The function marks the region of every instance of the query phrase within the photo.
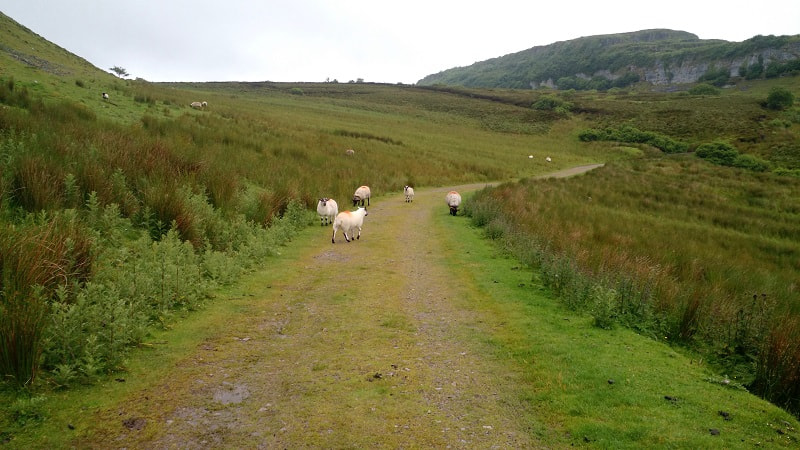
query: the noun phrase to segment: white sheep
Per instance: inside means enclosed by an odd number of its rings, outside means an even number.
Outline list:
[[[408,202],[413,202],[414,194],[414,189],[410,186],[406,185],[404,188],[405,201]]]
[[[338,214],[335,219],[333,225],[332,243],[335,244],[335,238],[337,230],[342,230],[342,234],[344,234],[346,241],[349,242],[354,239],[355,230],[357,229],[358,233],[355,239],[360,239],[360,236],[364,219],[364,217],[368,215],[366,208],[360,207],[355,211],[344,211]],[[350,235],[348,238],[348,232]]]
[[[197,109],[201,109],[206,107],[207,106],[207,102],[203,101],[204,102],[199,102],[195,101],[190,104],[191,107]]]
[[[321,222],[321,226],[328,225],[333,223],[335,218],[338,213],[338,205],[336,201],[332,199],[328,198],[320,198],[317,207],[317,211],[320,217]]]
[[[371,198],[371,192],[369,186],[360,186],[355,192],[353,198],[353,206],[361,206],[365,206],[365,199],[366,201],[366,206],[369,206],[370,196]]]
[[[459,207],[461,202],[461,197],[459,193],[455,191],[449,191],[446,196],[446,202],[449,207],[451,215],[456,216]]]
[[[349,156],[353,156],[355,152],[353,149],[347,149],[345,152],[346,155]]]
[[[551,162],[552,160],[550,156],[548,156],[544,159],[548,162]]]
[[[104,100],[108,100],[109,98],[109,97],[108,93],[104,92],[102,93],[102,97]]]

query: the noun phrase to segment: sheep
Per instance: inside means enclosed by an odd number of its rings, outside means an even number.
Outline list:
[[[360,236],[364,219],[368,214],[367,210],[363,207],[359,207],[356,211],[344,211],[338,214],[334,220],[333,227],[332,244],[335,244],[335,238],[337,230],[342,230],[342,235],[343,233],[348,244],[352,239],[356,229],[358,230],[358,234],[354,239],[360,239]],[[348,231],[350,235],[348,238]]]
[[[104,92],[102,93],[102,97],[104,100],[108,100],[109,98],[109,97],[108,93]]]
[[[345,152],[346,155],[349,156],[353,156],[355,152],[353,149],[347,149]]]
[[[548,162],[551,162],[552,160],[550,156],[548,156],[544,159]]]
[[[458,208],[461,202],[461,197],[459,193],[455,191],[449,191],[446,196],[446,202],[449,207],[451,215],[456,216],[457,214]]]
[[[317,207],[317,211],[320,217],[321,222],[321,226],[333,224],[335,218],[338,213],[338,205],[336,201],[332,199],[328,198],[320,198]]]
[[[207,102],[203,101],[204,102],[199,102],[195,101],[190,104],[191,107],[197,109],[201,109],[206,107],[207,106]]]
[[[407,202],[413,202],[414,193],[414,189],[410,186],[406,185],[404,188],[405,200]]]
[[[365,199],[366,201],[366,206],[369,206],[370,196],[371,198],[371,192],[369,186],[360,186],[355,192],[353,198],[353,207],[359,206],[359,201],[361,206],[365,206]]]

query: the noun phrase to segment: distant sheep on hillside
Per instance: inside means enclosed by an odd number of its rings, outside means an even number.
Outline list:
[[[104,100],[108,100],[109,98],[109,97],[108,93],[104,92],[102,93],[102,97]]]
[[[345,152],[347,156],[353,156],[355,152],[353,149],[347,149]]]
[[[200,102],[195,101],[190,104],[191,107],[197,109],[201,109],[207,107],[207,103],[206,101]]]
[[[462,199],[459,193],[455,191],[449,191],[446,196],[446,202],[449,207],[451,215],[456,216],[459,207]]]

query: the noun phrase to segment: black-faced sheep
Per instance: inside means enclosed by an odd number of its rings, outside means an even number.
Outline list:
[[[353,198],[353,206],[360,206],[365,206],[365,200],[366,202],[366,206],[369,206],[370,196],[371,198],[371,192],[369,186],[360,186],[355,192]]]
[[[326,198],[320,198],[317,207],[317,211],[320,217],[321,222],[321,226],[333,224],[335,218],[338,213],[338,205],[336,201],[332,199]]]
[[[404,188],[405,201],[408,202],[413,202],[414,195],[414,191],[413,187],[406,185]]]
[[[335,238],[337,230],[342,230],[342,234],[344,234],[346,241],[349,242],[354,239],[355,230],[357,229],[358,233],[355,239],[360,239],[360,236],[364,219],[364,217],[368,215],[366,208],[361,207],[354,211],[343,211],[337,215],[334,221],[333,228],[332,243],[335,244]]]
[[[455,191],[449,191],[446,196],[446,202],[449,207],[451,215],[456,216],[459,207],[461,202],[461,197],[459,193]]]

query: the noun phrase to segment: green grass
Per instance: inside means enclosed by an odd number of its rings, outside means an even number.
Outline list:
[[[420,410],[419,395],[442,385],[440,367],[427,375],[416,315],[432,306],[406,310],[407,287],[420,287],[412,283],[404,287],[402,273],[388,274],[378,283],[352,283],[331,296],[330,285],[337,285],[338,267],[319,264],[319,257],[330,253],[319,248],[328,231],[310,226],[281,254],[265,261],[264,269],[244,279],[242,283],[215,293],[216,299],[198,314],[191,314],[170,330],[157,332],[130,356],[126,372],[103,377],[95,386],[53,391],[28,402],[3,394],[17,412],[12,421],[7,415],[2,428],[12,440],[9,448],[106,446],[120,433],[120,422],[129,417],[144,417],[148,425],[142,432],[125,436],[126,445],[146,445],[168,430],[169,411],[177,404],[209,409],[210,413],[237,413],[236,405],[193,404],[191,393],[210,372],[230,374],[230,383],[248,383],[240,378],[251,370],[238,371],[236,360],[259,372],[252,375],[265,386],[267,399],[282,407],[268,413],[286,429],[287,439],[324,447],[337,442],[383,447],[395,442],[447,445],[441,429],[450,423],[440,411]],[[535,443],[548,448],[790,448],[797,445],[796,418],[733,385],[725,385],[700,358],[623,328],[606,331],[593,326],[589,315],[576,314],[553,300],[552,294],[537,280],[537,274],[483,237],[482,230],[471,227],[467,218],[449,216],[438,196],[431,225],[426,232],[435,253],[421,252],[436,263],[437,274],[447,280],[454,291],[446,293],[463,322],[453,316],[452,339],[435,344],[433,349],[462,352],[488,362],[493,374],[506,387],[490,391],[499,409],[482,411],[459,410],[460,423],[473,414],[479,415],[481,424],[497,424],[502,411],[514,411],[515,419]],[[382,239],[401,231],[398,220],[367,228],[367,240],[343,249],[344,254],[369,258],[395,268],[401,261],[386,261],[386,251],[405,244]],[[232,433],[225,438],[228,445],[246,445],[253,442],[247,433],[265,430],[245,421],[239,423],[243,434]],[[486,384],[458,383],[458,399],[486,396]],[[253,344],[281,336],[268,354],[263,348],[243,345],[232,338],[243,338],[243,329]],[[393,378],[391,363],[412,368],[405,379]],[[485,362],[470,367],[471,378],[486,370]],[[269,375],[276,367],[285,367],[284,376]],[[249,383],[253,397],[261,395],[257,384]],[[256,409],[265,404],[263,399],[255,401]],[[710,429],[719,429],[719,436],[711,436]],[[431,207],[416,201],[414,207]],[[412,424],[407,430],[395,424]],[[446,424],[429,426],[438,419]]]
[[[799,96],[797,77],[745,82],[712,97],[640,91],[566,92],[319,83],[153,83],[115,78],[0,16],[0,225],[8,236],[37,236],[42,248],[30,250],[19,259],[53,268],[50,278],[58,281],[43,292],[62,326],[47,330],[63,339],[68,361],[48,359],[29,393],[35,398],[63,394],[52,388],[69,383],[81,393],[93,391],[75,380],[89,383],[125,366],[126,350],[164,327],[177,326],[187,312],[197,308],[211,287],[233,283],[293,235],[283,227],[264,232],[299,205],[310,210],[320,196],[333,197],[344,210],[355,187],[368,183],[378,201],[409,183],[417,189],[471,182],[513,181],[581,164],[655,157],[654,161],[615,164],[592,178],[499,188],[485,218],[491,235],[502,237],[521,209],[535,221],[522,226],[540,235],[521,234],[523,241],[550,246],[582,244],[573,251],[595,265],[610,267],[623,278],[661,274],[678,284],[660,283],[663,312],[689,311],[662,327],[641,326],[646,334],[676,336],[711,347],[717,357],[742,356],[764,337],[764,317],[744,323],[734,317],[754,292],[766,291],[779,312],[798,312],[791,274],[797,272],[796,179],[706,166],[687,155],[663,161],[651,147],[579,142],[578,133],[588,128],[631,126],[697,145],[719,139],[734,143],[740,153],[756,155],[789,172],[799,170],[797,107],[779,113],[760,106],[770,89],[780,85]],[[56,220],[72,221],[90,243],[89,258],[75,235],[36,235],[44,224]],[[41,421],[41,403],[23,399],[6,417],[8,421]],[[378,320],[383,334],[409,330],[408,317],[389,313]],[[571,112],[538,111],[530,107],[545,95],[572,105]],[[68,312],[79,305],[88,325],[79,333],[65,325],[78,323]],[[65,257],[54,262],[40,257],[43,248],[63,246]],[[795,341],[778,333],[770,342],[776,352]],[[333,293],[332,302],[348,305],[354,299],[345,291]],[[108,358],[102,357],[97,342],[113,342]],[[704,309],[696,309],[689,292],[709,302]],[[193,100],[209,101],[203,112],[187,106]],[[717,321],[697,322],[697,313],[713,313]],[[0,268],[2,280],[15,276],[8,264]],[[91,261],[82,271],[70,271],[71,263]],[[497,220],[495,216],[504,204],[514,209]],[[578,405],[568,408],[578,417],[586,408]],[[547,382],[556,387],[568,382],[563,377]],[[710,288],[694,282],[707,278],[714,283]],[[100,92],[110,92],[110,101],[102,101]],[[359,266],[355,273],[368,274],[367,266]],[[137,302],[124,301],[130,291]],[[719,334],[735,338],[718,341]]]
[[[531,180],[487,190],[469,210],[475,221],[486,225],[488,233],[508,243],[525,262],[543,267],[545,282],[563,297],[565,303],[579,309],[609,308],[602,313],[656,338],[666,337],[702,351],[724,373],[792,410],[798,408],[793,395],[797,373],[797,347],[786,343],[798,340],[792,325],[800,318],[800,305],[794,281],[800,266],[797,219],[800,203],[792,193],[800,189],[797,179],[716,167],[688,156],[650,160],[640,160],[616,163],[573,180]],[[600,284],[613,291],[603,305],[588,285]],[[784,355],[786,366],[770,368],[779,358],[772,353]],[[771,386],[772,391],[763,391],[764,384]]]
[[[451,251],[446,253],[454,271],[467,269],[474,284],[474,292],[464,303],[466,307],[478,309],[489,320],[480,327],[487,331],[486,344],[495,357],[515,362],[514,375],[524,380],[519,397],[510,401],[519,402],[534,430],[555,446],[590,445],[605,448],[637,448],[670,446],[700,448],[707,447],[744,448],[755,445],[793,446],[798,438],[777,434],[775,426],[789,415],[767,404],[742,390],[719,383],[712,369],[696,357],[626,329],[602,330],[593,326],[591,316],[573,314],[554,300],[529,269],[479,238],[480,232],[463,224],[452,226],[450,217],[439,217],[439,227],[446,227]],[[725,421],[718,411],[739,415],[734,421]],[[710,428],[721,429],[719,437],[710,435]]]

